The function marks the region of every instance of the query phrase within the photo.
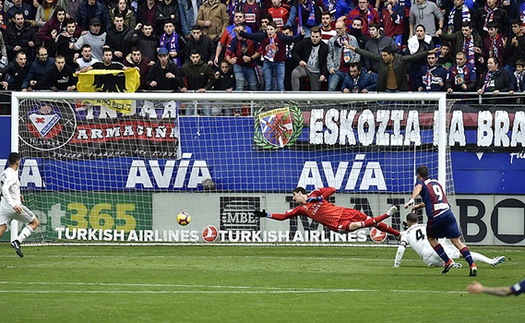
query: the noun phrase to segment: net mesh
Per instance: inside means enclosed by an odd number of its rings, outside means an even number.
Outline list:
[[[298,185],[310,190],[319,187],[334,186],[338,192],[329,199],[338,205],[355,208],[370,216],[382,215],[392,204],[402,206],[413,189],[416,167],[426,164],[434,178],[438,176],[438,148],[435,134],[437,101],[389,101],[329,100],[325,97],[318,100],[256,100],[182,100],[160,95],[158,100],[132,100],[132,114],[123,115],[104,106],[77,100],[23,99],[19,105],[19,150],[23,157],[20,175],[26,204],[41,219],[41,225],[28,240],[35,242],[189,242],[218,241],[230,243],[327,242],[370,242],[367,229],[343,235],[330,232],[320,224],[302,217],[283,222],[254,218],[252,210],[261,209],[281,213],[295,206],[290,193]],[[449,152],[447,152],[447,189],[451,200],[454,194]],[[186,210],[191,216],[191,223],[183,228],[176,223],[176,214]],[[400,212],[386,221],[398,230],[406,212]],[[216,116],[198,116],[202,108],[211,109]],[[236,111],[244,116],[230,116]]]

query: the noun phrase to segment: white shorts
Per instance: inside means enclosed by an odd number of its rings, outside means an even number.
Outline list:
[[[444,262],[439,256],[436,252],[434,252],[428,256],[424,259],[422,260],[429,266],[442,267],[444,266]],[[450,259],[456,259],[460,258],[460,253],[459,251],[453,244],[449,243],[442,243],[442,248],[443,246],[444,250]]]
[[[6,225],[10,224],[12,220],[16,220],[23,223],[28,223],[32,221],[36,217],[34,213],[25,206],[21,204],[22,212],[18,213],[12,209],[3,208],[5,207],[0,208],[0,225]]]

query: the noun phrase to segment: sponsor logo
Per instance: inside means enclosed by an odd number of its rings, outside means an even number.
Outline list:
[[[303,125],[303,118],[302,113],[297,106],[287,106],[287,107],[275,109],[265,112],[261,111],[265,108],[260,108],[256,113],[254,119],[254,142],[260,147],[268,149],[277,149],[292,145],[293,145],[301,133]]]
[[[207,225],[207,226],[203,228],[201,235],[203,240],[206,242],[213,242],[217,240],[218,234],[218,230],[215,226],[211,225]]]
[[[370,236],[371,240],[377,243],[381,243],[382,242],[386,239],[387,235],[387,233],[381,231],[374,227],[370,231]]]

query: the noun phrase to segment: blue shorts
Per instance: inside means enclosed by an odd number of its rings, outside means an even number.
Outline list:
[[[454,215],[450,209],[446,211],[435,217],[428,219],[427,226],[427,236],[433,238],[457,238],[461,236],[459,229],[458,224]]]

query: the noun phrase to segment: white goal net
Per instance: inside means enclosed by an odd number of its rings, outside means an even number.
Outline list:
[[[453,183],[450,168],[450,154],[447,148],[446,102],[443,94],[352,94],[188,93],[184,94],[164,93],[13,93],[13,135],[12,150],[22,153],[20,177],[26,204],[41,219],[41,226],[30,238],[32,242],[153,243],[209,242],[222,243],[369,243],[368,228],[342,235],[330,232],[320,224],[303,217],[282,222],[254,217],[253,210],[260,209],[281,213],[293,207],[291,191],[299,185],[309,190],[319,187],[334,186],[337,192],[329,199],[338,205],[355,208],[370,216],[381,215],[393,204],[402,206],[413,189],[416,167],[427,164],[432,176],[446,184],[449,196],[453,197]],[[191,221],[186,227],[177,224],[176,215],[183,210],[191,215]],[[404,210],[386,222],[398,229],[406,214]],[[125,114],[112,109],[124,105],[130,110]],[[201,109],[212,111],[213,116],[199,116]]]

